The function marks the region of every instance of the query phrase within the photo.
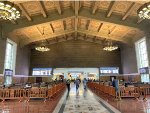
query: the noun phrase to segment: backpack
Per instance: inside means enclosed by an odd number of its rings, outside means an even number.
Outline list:
[[[67,80],[66,83],[69,84],[70,84],[70,80]]]

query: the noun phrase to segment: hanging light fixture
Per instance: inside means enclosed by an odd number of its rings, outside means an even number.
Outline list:
[[[42,45],[35,48],[37,51],[45,52],[51,50],[49,48],[44,45]]]
[[[150,2],[146,3],[140,7],[137,11],[138,15],[141,19],[150,19]]]
[[[108,51],[113,51],[119,48],[118,47],[117,45],[113,45],[112,40],[109,40],[104,47],[103,50]]]
[[[108,51],[113,51],[119,48],[118,47],[117,45],[113,45],[112,40],[108,40],[103,48],[103,50]],[[111,32],[110,31],[109,29],[108,33],[108,37],[109,37]]]
[[[45,46],[44,42],[43,40],[40,46],[35,47],[35,50],[42,52],[45,52],[50,50],[50,48],[46,47],[46,44]],[[42,35],[44,36],[44,28],[43,26],[43,31]]]
[[[19,18],[20,18],[20,17],[21,13],[20,15],[21,12],[18,6],[17,6],[11,2],[7,1],[0,1],[0,18],[7,20],[15,20]]]

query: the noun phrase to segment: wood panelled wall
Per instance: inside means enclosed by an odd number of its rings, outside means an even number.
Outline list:
[[[107,52],[102,50],[102,45],[84,41],[78,40],[69,40],[71,41],[62,42],[51,45],[49,45],[49,46],[51,50],[47,52],[39,52],[34,49],[31,50],[31,56],[30,61],[31,59],[30,66],[30,75],[31,73],[31,69],[35,67],[92,67],[111,66],[117,66],[121,68],[121,57],[120,50],[118,50],[111,52]]]

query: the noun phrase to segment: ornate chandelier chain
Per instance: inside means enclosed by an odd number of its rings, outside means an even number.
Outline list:
[[[45,52],[51,50],[49,48],[45,46],[44,42],[42,41],[41,45],[37,47],[35,47],[35,50],[42,52]],[[44,32],[44,26],[43,29],[42,35],[44,36],[45,35]]]
[[[108,51],[113,51],[119,48],[117,47],[119,46],[113,45],[113,44],[111,39],[110,38],[104,47],[103,50]],[[110,37],[111,32],[112,31],[108,30],[108,37]]]

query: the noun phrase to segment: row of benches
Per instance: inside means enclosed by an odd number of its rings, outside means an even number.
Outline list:
[[[124,97],[133,97],[137,99],[142,96],[144,100],[145,99],[146,99],[149,94],[150,96],[150,88],[149,86],[137,87],[129,87],[119,86],[119,89],[117,93],[116,92],[114,87],[110,86],[105,86],[105,85],[92,82],[90,82],[89,84],[88,82],[88,87],[94,91],[94,92],[99,93],[101,92],[109,95],[115,98],[119,98],[120,99]]]
[[[116,96],[115,88],[113,87],[107,86],[100,84],[92,82],[89,82],[88,84],[88,88],[89,88],[94,91],[94,92],[99,94],[100,93],[104,93],[109,95],[115,98],[116,98],[117,94]]]
[[[48,99],[52,98],[57,95],[64,91],[66,85],[64,83],[60,83],[58,84],[54,84],[52,87],[48,88],[44,87],[42,88],[38,88],[22,89],[18,88],[12,89],[0,89],[0,98],[3,102],[4,101],[7,99],[18,99],[20,101],[25,99],[25,100],[29,101],[30,99],[37,98],[41,98],[45,100],[46,101]]]

